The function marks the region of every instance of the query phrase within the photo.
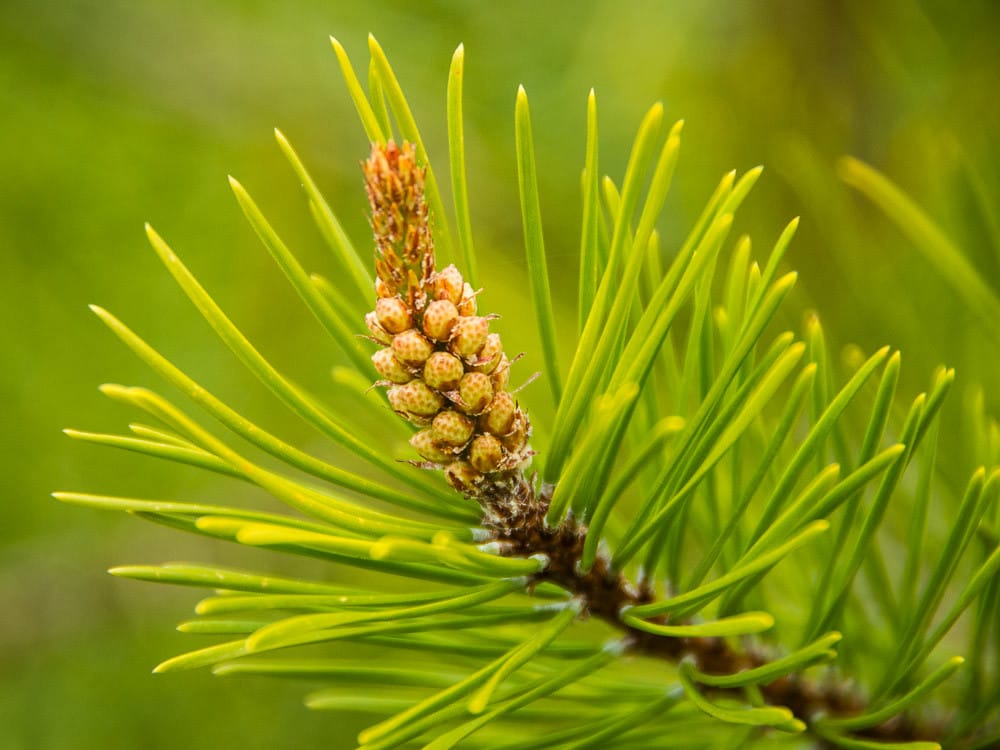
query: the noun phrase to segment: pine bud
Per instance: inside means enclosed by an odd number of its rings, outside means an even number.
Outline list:
[[[375,312],[368,312],[365,317],[366,324],[373,338],[379,343],[389,346],[392,342],[392,336],[379,325]]]
[[[505,354],[502,354],[498,364],[490,376],[491,381],[493,388],[496,392],[502,391],[506,389],[509,382],[510,372],[510,363]]]
[[[454,265],[449,265],[434,276],[432,282],[435,299],[449,301],[456,305],[461,301],[464,287],[464,282],[461,274]]]
[[[474,494],[477,490],[478,486],[483,480],[482,474],[478,471],[469,463],[465,461],[454,461],[445,468],[445,477],[451,486],[464,494]]]
[[[449,346],[452,352],[458,356],[467,359],[476,355],[485,345],[489,332],[489,322],[485,317],[460,317],[455,325]]]
[[[433,432],[430,428],[426,428],[414,434],[409,441],[410,445],[425,459],[432,462],[444,464],[453,461],[455,456],[451,449],[438,443],[435,438]]]
[[[375,244],[375,265],[377,275],[384,285],[377,289],[379,299],[399,295],[411,311],[421,308],[426,297],[434,270],[434,251],[427,206],[424,195],[426,167],[417,165],[414,144],[404,142],[400,147],[391,140],[385,144],[373,144],[370,156],[363,166],[371,213],[371,223]]]
[[[468,414],[478,414],[484,410],[493,399],[494,392],[488,376],[482,373],[471,372],[463,376],[459,386],[460,408]]]
[[[517,409],[514,399],[507,391],[501,391],[496,393],[488,409],[479,419],[484,429],[496,436],[503,436],[511,431]]]
[[[403,385],[393,387],[388,390],[387,395],[392,409],[406,416],[430,417],[437,413],[443,404],[443,398],[421,381],[415,380]]]
[[[510,431],[500,438],[503,445],[512,453],[517,454],[522,452],[526,448],[530,430],[526,417],[521,411],[517,411]]]
[[[415,365],[423,365],[433,352],[433,347],[429,341],[415,329],[410,329],[394,336],[392,340],[392,349],[397,359],[406,364]]]
[[[384,379],[399,384],[406,383],[413,379],[413,377],[409,370],[395,357],[391,348],[385,348],[376,352],[372,356],[372,360],[376,370]]]
[[[381,327],[391,334],[397,334],[413,327],[413,318],[407,305],[400,297],[389,297],[387,298],[379,298],[376,303],[376,316]]]
[[[472,442],[469,452],[469,461],[475,469],[484,473],[496,471],[499,467],[504,455],[503,447],[497,438],[487,433],[476,437]]]
[[[438,413],[434,418],[432,424],[433,435],[436,440],[452,446],[464,446],[472,436],[475,425],[471,419],[455,411],[448,410]]]
[[[429,303],[423,315],[423,329],[425,334],[434,341],[447,341],[459,317],[457,307],[449,300],[434,300]]]
[[[400,148],[392,142],[374,145],[364,167],[375,246],[375,310],[365,317],[373,338],[384,346],[371,357],[383,385],[392,384],[386,393],[390,406],[404,418],[422,428],[410,437],[410,444],[425,461],[443,466],[447,482],[467,496],[479,500],[490,513],[497,512],[489,506],[525,481],[522,473],[532,454],[528,446],[530,423],[507,389],[511,362],[504,353],[500,335],[489,331],[491,316],[477,315],[477,293],[454,265],[436,271],[430,217],[424,195],[426,167],[417,164],[415,146],[404,142]]]
[[[477,305],[475,296],[475,292],[469,283],[464,283],[460,302],[458,304],[459,313],[464,316],[474,316],[477,311]]]
[[[485,344],[479,352],[477,359],[473,366],[476,371],[489,374],[494,371],[500,361],[500,358],[503,353],[503,348],[499,334],[494,333],[490,333],[487,337]]]
[[[438,351],[431,354],[424,365],[423,374],[424,379],[429,386],[439,391],[449,391],[457,388],[464,373],[464,366],[458,358],[447,352]]]

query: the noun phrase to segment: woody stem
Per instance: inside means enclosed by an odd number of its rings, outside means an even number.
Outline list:
[[[505,555],[524,557],[543,553],[548,559],[547,567],[535,576],[535,582],[551,582],[580,598],[585,604],[587,613],[624,632],[630,652],[675,662],[691,658],[699,671],[711,674],[729,674],[764,665],[768,660],[751,646],[741,650],[722,638],[693,638],[673,637],[641,631],[624,623],[620,616],[623,608],[655,601],[653,590],[634,587],[621,572],[612,571],[604,556],[598,556],[590,570],[583,573],[579,566],[588,529],[568,520],[555,529],[547,527],[544,520],[548,505],[547,494],[537,495],[523,479],[510,497],[495,496],[484,503],[487,519]],[[864,713],[867,701],[843,682],[809,680],[797,675],[789,675],[759,686],[767,703],[787,707],[807,725],[817,716],[843,716]],[[939,740],[948,728],[941,722],[922,721],[903,715],[860,733],[868,737],[892,741]]]

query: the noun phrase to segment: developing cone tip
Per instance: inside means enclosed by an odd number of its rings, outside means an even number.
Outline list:
[[[427,167],[419,164],[412,143],[373,144],[371,154],[363,164],[375,249],[375,308],[364,319],[373,340],[382,345],[372,358],[394,412],[422,428],[409,441],[421,458],[444,469],[447,480],[459,491],[471,497],[478,497],[524,468],[530,459],[530,423],[508,390],[510,359],[505,355],[499,334],[489,332],[491,316],[477,315],[476,293],[454,265],[436,270],[431,220],[424,194]]]

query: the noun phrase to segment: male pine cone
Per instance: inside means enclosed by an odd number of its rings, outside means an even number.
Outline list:
[[[478,316],[475,292],[453,264],[437,272],[428,208],[424,196],[426,166],[417,165],[414,146],[404,141],[400,147],[390,140],[386,145],[373,144],[370,157],[363,165],[375,244],[376,306],[365,318],[373,340],[384,346],[371,357],[394,412],[421,428],[409,441],[428,465],[443,467],[448,482],[463,494],[480,500],[496,494],[499,487],[520,479],[532,453],[529,448],[530,424],[507,388],[511,362],[503,350],[499,335],[489,331],[490,316]]]

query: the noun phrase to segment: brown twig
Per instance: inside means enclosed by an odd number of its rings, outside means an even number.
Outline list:
[[[583,573],[578,566],[588,530],[568,519],[556,528],[548,528],[544,521],[550,494],[535,492],[532,484],[519,477],[508,477],[506,482],[496,484],[496,492],[480,499],[486,512],[484,519],[507,556],[545,555],[548,559],[547,567],[534,578],[536,583],[548,581],[579,597],[585,604],[587,614],[602,620],[627,634],[627,643],[631,652],[676,662],[689,657],[700,671],[711,674],[731,674],[768,663],[763,654],[750,648],[739,650],[724,638],[678,638],[641,631],[624,623],[619,615],[625,607],[654,601],[654,592],[632,585],[621,572],[612,571],[606,558],[599,555],[589,571]],[[759,687],[768,704],[785,706],[808,725],[818,716],[848,716],[863,713],[867,706],[865,698],[853,687],[836,680],[809,680],[797,675],[787,675]],[[906,714],[858,734],[868,737],[891,741],[938,741],[946,733],[944,724],[915,720]]]

